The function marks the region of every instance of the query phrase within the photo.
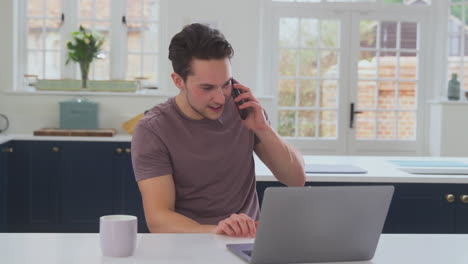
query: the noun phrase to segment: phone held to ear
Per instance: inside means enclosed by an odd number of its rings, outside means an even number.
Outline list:
[[[239,109],[239,106],[242,105],[245,101],[244,99],[237,102],[235,102],[237,108],[239,113],[242,120],[245,120],[247,116],[247,110],[245,109]],[[234,84],[237,83],[232,77],[231,81],[232,87],[232,94],[231,94],[233,99],[234,99],[241,94],[241,91],[238,89],[234,88]]]

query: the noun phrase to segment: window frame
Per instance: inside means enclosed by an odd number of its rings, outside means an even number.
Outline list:
[[[126,62],[128,54],[127,45],[127,28],[122,22],[122,16],[127,16],[126,11],[126,0],[120,0],[116,1],[111,1],[110,10],[110,34],[106,41],[110,41],[108,58],[110,62],[109,73],[109,80],[117,79],[122,80],[126,80]],[[28,49],[27,45],[28,31],[27,19],[28,17],[27,0],[19,0],[14,3],[15,16],[15,20],[14,24],[17,28],[14,33],[14,40],[17,44],[15,48],[15,53],[18,58],[13,65],[15,73],[13,92],[23,92],[56,94],[71,93],[75,94],[78,92],[60,91],[39,91],[27,87],[24,75],[28,66]],[[158,29],[158,45],[156,67],[156,72],[157,80],[155,84],[159,89],[153,90],[136,91],[135,93],[105,92],[105,94],[135,94],[140,93],[147,94],[162,95],[169,94],[168,83],[167,78],[161,78],[167,75],[166,64],[167,52],[162,48],[167,39],[168,11],[168,0],[159,0]],[[60,50],[60,60],[61,66],[60,79],[79,79],[79,68],[74,62],[65,66],[66,56],[66,52],[65,44],[70,38],[70,33],[77,30],[79,18],[78,5],[79,7],[79,0],[61,0],[61,13],[65,14],[65,19],[60,29],[60,38],[62,47]],[[83,91],[77,93],[84,94],[98,94],[103,92],[97,92]],[[26,32],[24,35],[20,32]]]

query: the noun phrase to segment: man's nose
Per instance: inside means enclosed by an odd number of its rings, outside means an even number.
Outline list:
[[[213,98],[215,103],[224,104],[226,99],[224,92],[222,88],[219,88],[215,90],[214,94],[214,98]]]

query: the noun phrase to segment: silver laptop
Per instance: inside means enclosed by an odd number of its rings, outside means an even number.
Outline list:
[[[369,260],[373,258],[392,198],[394,190],[394,186],[342,186],[338,187],[269,187],[265,192],[255,244],[228,244],[227,248],[250,263],[288,263],[358,261]]]

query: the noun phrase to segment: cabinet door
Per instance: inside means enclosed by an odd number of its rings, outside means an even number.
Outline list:
[[[121,198],[122,204],[122,213],[127,214],[134,215],[138,217],[138,229],[140,233],[147,233],[148,229],[146,224],[142,201],[140,192],[138,186],[137,182],[135,180],[132,164],[131,157],[131,152],[130,143],[122,143],[122,154],[117,157],[119,161],[118,164],[119,164],[118,169],[121,174],[122,190],[122,194]]]
[[[29,152],[29,142],[25,141],[14,141],[9,144],[13,152],[7,153],[7,161],[8,165],[6,169],[7,179],[7,222],[8,232],[28,232],[26,229],[29,223],[29,208],[30,194],[27,187],[30,186],[28,178],[30,157]]]
[[[388,213],[385,232],[390,233],[455,233],[455,208],[456,203],[447,201],[446,195],[454,192],[452,185],[440,184],[395,184],[395,193]]]
[[[7,156],[10,150],[13,150],[9,148],[9,144],[1,144],[0,147],[0,232],[6,232],[7,230],[7,209],[6,211],[7,205],[7,186],[6,188],[7,182],[7,174],[6,176],[7,170]]]
[[[53,232],[60,231],[57,229],[58,219],[58,200],[59,186],[57,183],[61,174],[62,163],[61,154],[61,149],[62,143],[57,141],[35,141],[30,143],[29,148],[30,158],[28,174],[30,200],[29,201],[28,225],[27,229],[36,232]]]
[[[61,203],[60,208],[61,219],[63,226],[65,232],[99,232],[99,220],[100,216],[112,214],[117,211],[115,207],[120,193],[119,175],[116,175],[113,169],[115,160],[114,157],[117,146],[116,143],[102,142],[67,142],[63,147],[64,173],[59,179]]]
[[[468,184],[460,184],[455,186],[454,185],[454,189],[456,186],[458,189],[456,197],[456,233],[461,234],[468,234],[468,203],[467,199],[468,193]]]

